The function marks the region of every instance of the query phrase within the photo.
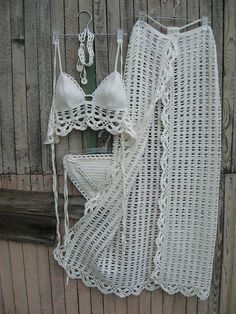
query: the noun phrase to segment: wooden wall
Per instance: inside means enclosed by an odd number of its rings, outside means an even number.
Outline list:
[[[223,119],[222,176],[220,192],[218,233],[214,266],[212,290],[209,300],[203,302],[194,297],[186,298],[179,294],[171,296],[159,290],[151,293],[144,291],[140,296],[121,299],[113,295],[103,295],[96,289],[87,288],[79,281],[70,280],[69,285],[65,287],[65,274],[52,258],[52,249],[39,245],[4,241],[0,241],[0,314],[77,314],[124,314],[201,314],[212,313],[231,314],[236,313],[236,227],[236,94],[236,0],[182,0],[181,5],[177,10],[177,15],[186,16],[193,19],[203,15],[208,15],[213,27],[217,45],[219,72],[223,109]],[[54,29],[63,32],[77,32],[79,28],[85,21],[81,18],[79,23],[75,16],[78,10],[87,9],[93,12],[94,21],[93,26],[96,33],[114,32],[121,25],[129,35],[137,12],[140,8],[152,15],[172,15],[174,0],[31,0],[0,0],[0,160],[0,186],[6,188],[41,191],[51,191],[51,168],[49,148],[43,144],[45,137],[52,92],[52,56],[51,34]],[[92,70],[92,86],[99,83],[104,76],[112,70],[114,64],[115,38],[97,37],[95,42],[96,64]],[[92,147],[104,145],[103,135],[88,131],[83,133],[74,132],[57,147],[58,174],[62,174],[61,157],[69,150],[76,152]],[[75,68],[77,43],[76,39],[69,37],[61,41],[63,67],[77,79]]]

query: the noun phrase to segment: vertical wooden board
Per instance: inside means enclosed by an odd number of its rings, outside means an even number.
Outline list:
[[[224,170],[228,172],[232,171],[232,157],[234,160],[234,171],[235,169],[235,158],[233,154],[233,150],[235,151],[235,145],[233,145],[234,135],[235,137],[234,120],[235,114],[236,84],[236,53],[235,55],[236,47],[236,21],[235,17],[236,11],[236,2],[231,0],[225,0],[224,3],[224,71],[223,84],[224,88],[223,97],[223,162]]]
[[[79,313],[82,314],[90,314],[92,313],[91,302],[91,289],[84,285],[82,281],[80,280],[77,281],[78,285],[78,290],[79,308]]]
[[[11,175],[3,175],[2,178],[2,188],[5,189],[10,189],[11,187]]]
[[[76,69],[76,65],[78,58],[77,52],[78,50],[78,38],[75,36],[65,36],[65,62],[66,72],[73,76],[78,82],[79,78],[79,74]],[[78,34],[78,20],[76,16],[78,11],[78,1],[65,0],[65,33],[69,33]],[[76,154],[81,153],[82,147],[82,132],[77,130],[73,130],[69,135],[68,139],[68,143],[69,149],[71,153]]]
[[[14,180],[11,181],[13,181],[12,183],[17,187],[15,187],[17,190],[30,191],[31,189],[30,175],[17,175],[15,178],[15,183],[14,182]]]
[[[127,314],[127,297],[125,298],[121,298],[117,296],[115,296],[115,313],[118,314]]]
[[[53,252],[54,248],[48,248],[49,254],[49,259],[50,273],[51,281],[52,295],[54,314],[66,314],[66,302],[65,295],[66,281],[64,281],[64,277],[65,273],[63,268],[57,263],[53,256]],[[63,219],[60,219],[60,232],[62,240],[63,240],[64,234],[64,226]],[[65,278],[66,280],[66,275]]]
[[[220,85],[221,97],[222,99],[223,93],[222,89],[223,63],[223,45],[224,29],[223,31],[224,25],[224,19],[223,15],[224,13],[223,11],[224,1],[220,0],[215,0],[213,1],[212,2],[211,15],[212,27],[216,43],[217,52],[217,56],[219,75],[219,81]]]
[[[212,22],[212,18],[211,14],[212,10],[212,4],[211,0],[199,0],[199,7],[200,17],[206,16],[208,17],[208,21],[211,22]]]
[[[199,299],[198,300],[197,313],[200,314],[206,314],[210,313],[208,311],[208,300],[205,300],[203,301]]]
[[[25,27],[25,59],[26,71],[26,95],[27,111],[28,133],[28,139],[30,170],[31,173],[38,173],[42,172],[42,154],[41,131],[40,121],[39,98],[38,68],[37,35],[37,0],[24,0],[24,15],[25,19],[24,23]]]
[[[50,16],[50,0],[38,0],[37,3],[37,23],[38,45],[38,60],[39,88],[40,110],[41,132],[41,140],[43,144],[46,138],[46,136],[48,121],[52,100],[52,76],[51,53],[51,39]],[[43,172],[47,173],[51,172],[51,158],[50,149],[49,145],[43,145],[42,146],[42,162]]]
[[[109,64],[108,41],[113,39],[107,38],[112,36],[96,36],[95,44],[96,60],[96,81],[98,86],[104,78],[109,74]],[[106,14],[108,9],[107,2],[104,0],[94,0],[94,30],[97,34],[101,33],[105,34],[108,33],[108,29],[107,24],[108,23]],[[108,150],[109,145],[106,140],[111,140],[111,136],[105,131],[103,130],[98,133],[98,146],[100,150]],[[111,2],[113,6],[113,11],[115,3],[112,0]]]
[[[41,306],[41,310],[42,314],[53,314],[52,294],[51,289],[51,282],[49,268],[49,263],[48,248],[37,244],[36,248],[37,260],[37,264],[39,283],[40,298]]]
[[[95,41],[96,61],[96,81],[98,85],[109,73],[108,62],[108,53],[107,36],[97,36]],[[106,12],[107,8],[105,0],[95,0],[93,1],[94,5],[93,9],[94,15],[94,32],[98,34],[103,33],[107,33],[107,23]]]
[[[223,258],[222,270],[221,287],[220,310],[220,313],[224,313],[231,314],[235,313],[236,307],[236,248],[236,184],[236,174],[230,174],[225,176],[225,204],[224,227],[224,235]]]
[[[186,314],[196,314],[197,312],[197,297],[193,296],[195,297],[189,297],[185,300],[187,300],[186,305]]]
[[[77,314],[79,310],[78,303],[78,295],[77,284],[77,280],[69,278],[64,270],[60,267],[60,271],[61,269],[63,273],[64,287],[65,301],[65,305],[66,313],[69,314]],[[62,219],[61,218],[60,223],[61,223],[60,230],[62,237],[63,237],[65,233],[64,230],[64,220]],[[54,263],[57,264],[57,263],[54,259]]]
[[[14,314],[16,313],[15,304],[14,293],[13,289],[12,276],[10,258],[9,248],[8,241],[2,240],[0,240],[0,257],[1,255],[0,262],[0,272],[1,282],[2,294],[4,305],[5,314],[6,313]]]
[[[151,312],[151,292],[146,290],[143,290],[139,296],[139,308],[140,314],[150,314]]]
[[[55,31],[59,31],[60,33],[64,34],[65,30],[64,13],[64,0],[51,0],[51,32]],[[68,152],[68,137],[62,137],[64,138],[60,138],[60,142],[59,145],[56,145],[56,151],[57,169],[57,173],[62,175],[63,171],[63,164],[62,160],[64,155]],[[62,66],[62,70],[66,69],[65,68],[65,37],[61,35],[59,44],[60,46],[60,51]],[[57,61],[57,69],[59,68],[58,63]],[[53,54],[52,59],[54,59],[54,55]]]
[[[127,34],[128,35],[124,37],[124,46],[123,53],[126,59],[128,43],[129,39],[132,29],[135,19],[134,8],[133,1],[120,0],[120,12],[121,26]]]
[[[121,27],[120,26],[120,12],[119,1],[113,1],[107,1],[107,28],[107,32],[112,34],[116,34],[117,28]],[[116,56],[117,48],[117,40],[116,36],[109,36],[107,37],[108,41],[107,47],[108,51],[108,65],[109,73],[110,73],[115,70],[114,69]],[[118,69],[116,70],[120,71],[120,61],[118,64]]]
[[[5,313],[4,304],[3,296],[2,291],[1,276],[0,274],[0,313],[4,313],[3,314]]]
[[[131,295],[127,297],[127,302],[128,314],[140,314],[139,303],[139,297],[137,296]]]
[[[37,266],[38,280],[40,300],[41,306],[41,310],[42,314],[52,314],[53,312],[52,300],[51,289],[51,285],[49,269],[49,265],[48,248],[45,246],[37,245],[35,246],[36,250],[36,256]],[[32,191],[36,191],[40,192],[44,191],[44,188],[43,175],[32,175],[31,178],[31,185]]]
[[[153,17],[162,15],[161,14],[161,0],[158,1],[154,0],[148,0],[147,5],[148,3],[148,7],[147,11],[148,15],[152,16]],[[155,23],[151,21],[150,20],[150,24],[154,27],[156,27],[156,23]]]
[[[66,313],[69,314],[78,314],[79,310],[78,299],[77,282],[78,281],[74,279],[70,279],[67,286],[66,284],[64,289],[65,291],[65,295]],[[65,282],[67,278],[65,271],[64,274],[64,280]]]
[[[115,314],[115,295],[113,294],[106,294],[105,296],[105,293],[103,297],[104,301],[104,312],[102,313],[107,314]]]
[[[161,289],[157,289],[153,291],[152,290],[151,297],[151,314],[162,314],[163,294],[162,290]]]
[[[96,288],[91,288],[91,300],[92,314],[102,314],[104,313],[103,304],[103,296],[101,292]]]
[[[174,295],[170,295],[165,292],[163,292],[163,314],[175,314],[174,311],[175,296]]]
[[[174,314],[185,314],[186,306],[186,297],[183,295],[179,293],[177,293],[176,295],[175,293],[174,299],[175,297],[174,304]]]
[[[11,0],[11,22],[12,30],[11,34],[12,38],[12,64],[13,86],[13,96],[14,114],[15,136],[16,165],[18,174],[29,173],[29,162],[28,139],[27,119],[26,100],[25,68],[25,54],[24,19],[24,5],[23,0],[19,1]]]
[[[50,248],[48,249],[49,253],[50,274],[51,279],[52,297],[53,304],[54,314],[66,314],[65,301],[64,284],[63,271],[62,267],[59,266],[55,260],[53,256],[53,250],[54,249]]]
[[[13,286],[15,301],[16,310],[17,314],[25,314],[29,313],[28,309],[28,305],[26,289],[25,271],[24,266],[24,261],[22,249],[22,244],[20,243],[10,241],[9,243],[10,259],[12,274]]]
[[[134,0],[134,14],[136,19],[138,16],[139,11],[144,11],[146,14],[148,11],[148,2],[145,0]]]
[[[218,313],[219,309],[220,295],[221,266],[222,265],[223,233],[223,226],[224,204],[224,176],[222,173],[220,183],[219,207],[218,218],[217,237],[216,241],[214,262],[213,269],[212,287],[211,290],[208,303],[208,313]],[[217,60],[219,75],[219,80],[221,96],[221,102],[223,98],[223,85],[222,81],[223,73],[223,42],[224,32],[223,5],[223,1],[219,0],[214,0],[212,3],[212,7],[211,18],[213,31],[216,43],[217,53]],[[222,159],[222,168],[224,168],[224,163]]]
[[[29,314],[41,314],[40,294],[39,290],[39,286],[38,273],[37,265],[36,244],[24,243],[23,246],[24,265],[25,267],[26,287],[28,304]]]
[[[217,235],[215,249],[215,253],[213,267],[213,271],[211,288],[210,295],[208,301],[208,313],[211,314],[215,314],[219,312],[220,293],[221,271],[222,262],[223,240],[224,218],[224,175],[222,174],[221,176],[219,194],[218,216]]]
[[[13,115],[12,83],[12,61],[11,56],[12,52],[11,47],[10,7],[10,1],[0,1],[0,17],[1,21],[0,26],[1,41],[0,50],[0,75],[1,79],[0,90],[0,113],[1,133],[2,163],[2,173],[15,173],[16,170],[15,153],[14,122]]]
[[[119,1],[107,1],[106,12],[107,27],[104,27],[103,33],[104,32],[111,34],[115,34],[115,36],[107,36],[107,48],[108,72],[110,73],[114,71],[115,67],[115,62],[117,50],[117,39],[116,34],[117,30],[120,26],[120,10]],[[112,144],[113,138],[111,134],[105,130],[101,130],[98,134],[98,145],[99,149],[106,153],[110,153],[112,150]],[[117,70],[120,72],[124,70],[120,67],[121,63],[120,61],[121,56],[119,56]],[[100,49],[97,44],[96,48],[100,51]],[[122,53],[122,58],[124,57]],[[116,12],[116,14],[113,13]]]
[[[96,70],[97,54],[96,54],[95,55],[94,60],[94,64],[90,67],[86,67],[87,74],[88,84],[82,86],[85,93],[88,94],[92,94],[96,87]],[[85,153],[88,149],[97,147],[97,132],[93,131],[93,130],[89,128],[83,132],[82,135],[82,146]],[[79,3],[79,10],[86,10],[92,13],[92,16],[94,11],[93,5],[93,1],[91,0],[80,0]],[[79,28],[80,32],[83,31],[84,27],[85,27],[87,22],[88,22],[88,16],[85,14],[81,14],[79,18]],[[92,23],[89,25],[90,29],[94,30],[94,26]],[[95,46],[95,53],[96,53],[96,48]],[[95,44],[96,42],[96,37],[95,39]],[[94,15],[93,18],[94,20]]]

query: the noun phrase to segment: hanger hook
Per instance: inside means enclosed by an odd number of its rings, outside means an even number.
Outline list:
[[[89,15],[90,18],[86,26],[87,30],[90,23],[91,23],[93,18],[91,13],[89,11],[85,10],[82,10],[78,12],[77,17],[78,19],[81,13],[85,13]]]
[[[176,17],[176,10],[179,6],[180,4],[180,0],[177,0],[175,6],[173,10],[173,17]]]

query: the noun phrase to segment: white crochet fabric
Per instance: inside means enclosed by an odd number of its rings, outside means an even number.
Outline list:
[[[81,278],[86,285],[99,288],[103,293],[114,293],[122,297],[132,294],[137,295],[144,289],[153,290],[160,287],[171,294],[179,291],[187,296],[195,295],[205,300],[209,294],[216,233],[220,163],[220,147],[221,121],[216,52],[213,34],[210,26],[201,26],[193,30],[178,34],[178,29],[170,29],[171,33],[163,34],[144,22],[139,20],[134,26],[129,44],[125,70],[125,82],[128,95],[130,118],[135,128],[137,140],[132,142],[130,137],[118,136],[114,137],[113,159],[105,184],[96,194],[87,201],[85,215],[71,229],[67,226],[63,244],[59,243],[54,252],[54,257],[71,278]],[[70,160],[66,157],[66,173],[70,166]]]

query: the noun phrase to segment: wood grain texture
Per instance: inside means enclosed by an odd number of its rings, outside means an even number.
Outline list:
[[[223,258],[222,271],[221,286],[220,313],[224,313],[231,314],[235,313],[236,305],[235,290],[236,292],[236,262],[236,222],[236,174],[230,174],[225,176],[225,204],[224,227],[224,241]]]
[[[12,274],[13,288],[15,302],[16,312],[18,314],[28,314],[29,312],[27,296],[26,285],[25,271],[24,264],[23,252],[22,247],[22,243],[12,242],[10,240],[9,245],[10,261]]]
[[[12,60],[11,56],[12,52],[11,41],[11,33],[10,10],[10,1],[0,1],[0,21],[1,19],[0,28],[1,37],[0,52],[0,76],[1,80],[0,89],[0,110],[1,132],[1,147],[2,151],[1,155],[2,160],[2,164],[0,167],[2,173],[16,173],[15,150],[14,125],[13,112],[12,79]]]
[[[12,274],[12,270],[10,260],[9,244],[8,241],[6,241],[0,240],[0,271],[1,285],[2,295],[4,306],[4,314],[7,313],[15,314],[16,312],[15,302],[15,298],[13,290]]]
[[[26,99],[25,69],[25,44],[24,21],[24,4],[23,0],[19,1],[11,0],[11,23],[12,29],[11,33],[12,41],[12,60],[13,90],[14,121],[15,129],[15,141],[16,161],[17,173],[20,174],[29,173],[29,161],[28,138],[27,118]]]
[[[25,71],[26,93],[26,104],[28,132],[28,149],[29,155],[30,173],[38,173],[42,172],[42,154],[41,131],[40,119],[39,96],[38,68],[38,54],[37,47],[38,43],[37,36],[37,0],[24,0],[24,16],[25,38]]]
[[[235,125],[234,121],[235,115],[236,81],[236,73],[235,69],[236,65],[236,21],[235,17],[236,11],[236,2],[232,0],[225,0],[224,3],[224,69],[223,84],[224,88],[223,95],[223,158],[223,166],[225,172],[235,171],[235,131]],[[232,161],[232,160],[234,157],[234,167]]]
[[[23,254],[24,260],[25,274],[26,286],[28,305],[29,314],[41,314],[41,306],[40,299],[39,286],[39,282],[37,264],[37,260],[36,247],[34,244],[24,243],[23,246]]]
[[[52,67],[51,62],[52,58],[51,49],[51,45],[50,8],[50,0],[38,0],[37,3],[37,23],[38,45],[38,70],[39,88],[40,110],[41,132],[41,143],[43,144],[46,138],[47,127],[49,114],[52,100]],[[42,145],[42,167],[44,173],[51,173],[51,160],[50,147],[47,145]]]

